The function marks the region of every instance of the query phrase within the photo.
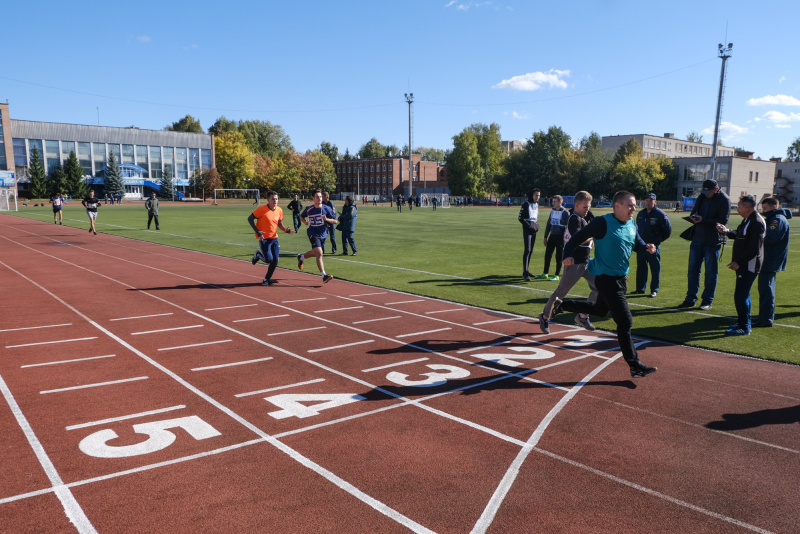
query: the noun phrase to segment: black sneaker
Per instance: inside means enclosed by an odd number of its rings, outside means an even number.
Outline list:
[[[259,259],[259,254],[257,250],[253,255],[251,262],[252,262],[252,265],[256,265],[258,263]]]
[[[630,370],[632,378],[641,377],[645,377],[657,371],[657,367],[650,367],[638,361],[633,365],[631,366]]]
[[[551,313],[551,318],[561,313],[562,313],[563,300],[559,299],[560,298],[555,298],[554,304]]]
[[[646,294],[644,290],[634,290],[636,291],[632,291],[631,294],[636,295]]]
[[[677,306],[677,308],[693,308],[695,304],[695,303],[691,301],[686,300]]]
[[[262,282],[262,286],[272,286],[278,283],[277,282],[277,281],[269,279],[264,279]]]
[[[327,283],[333,279],[334,278],[332,275],[326,274],[323,278],[323,283]]]
[[[773,327],[773,323],[770,322],[754,321],[750,324],[752,328],[766,328]]]
[[[550,334],[549,324],[549,320],[545,317],[543,313],[541,313],[538,318],[539,320],[539,326],[542,333],[546,334]]]
[[[344,252],[339,255],[343,256],[348,256],[348,253],[346,252]]]

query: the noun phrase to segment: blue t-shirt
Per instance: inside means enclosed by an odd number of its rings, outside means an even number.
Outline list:
[[[327,205],[321,205],[319,209],[312,205],[306,207],[301,214],[300,216],[309,220],[309,225],[307,231],[307,235],[310,237],[316,236],[322,238],[327,237],[327,226],[325,223],[324,218],[336,219],[336,215]]]

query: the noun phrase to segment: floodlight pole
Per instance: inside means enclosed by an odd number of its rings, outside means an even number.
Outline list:
[[[412,151],[412,115],[413,93],[408,93],[404,95],[409,107],[409,131],[408,154],[409,161],[408,170],[409,181],[408,198],[411,199],[413,190],[412,189],[413,172]]]
[[[718,94],[714,132],[711,162],[711,170],[710,179],[715,179],[716,169],[716,161],[717,147],[721,110],[721,106],[724,86],[726,63],[727,59],[731,57],[729,53],[731,51],[733,44],[729,42],[726,48],[721,44],[718,45],[719,56],[722,60],[720,79]]]

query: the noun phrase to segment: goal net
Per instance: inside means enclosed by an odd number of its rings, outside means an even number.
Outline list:
[[[16,193],[15,188],[9,187],[0,187],[0,211],[18,211]]]
[[[248,200],[255,204],[260,202],[260,194],[258,189],[213,189],[213,200],[215,205],[220,201],[246,201]]]
[[[433,200],[436,199],[437,208],[450,208],[449,194],[423,194],[420,199],[421,207],[433,207]]]

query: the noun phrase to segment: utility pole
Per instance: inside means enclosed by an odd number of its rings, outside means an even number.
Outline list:
[[[408,198],[410,199],[412,195],[413,168],[412,155],[412,115],[413,93],[408,93],[404,95],[409,107],[409,131],[408,154],[409,162],[408,169],[409,181]]]
[[[726,63],[727,59],[731,57],[729,53],[731,51],[733,44],[729,42],[725,48],[723,44],[718,44],[718,48],[719,56],[722,60],[719,88],[714,131],[712,151],[710,179],[715,179],[716,169],[716,160],[718,136],[721,113],[721,107],[724,87]]]

